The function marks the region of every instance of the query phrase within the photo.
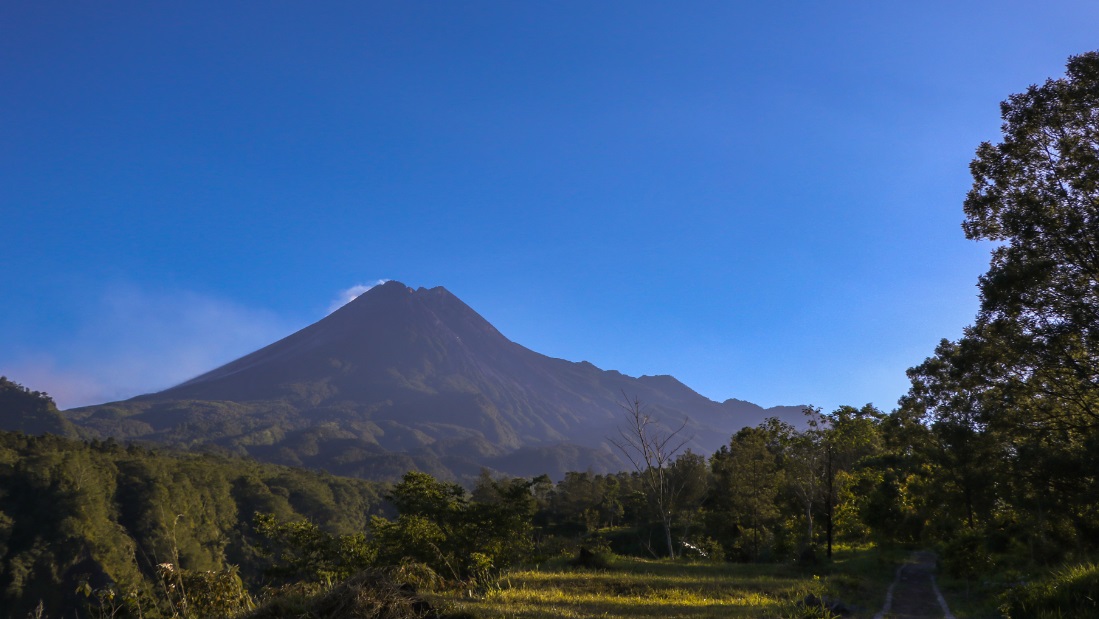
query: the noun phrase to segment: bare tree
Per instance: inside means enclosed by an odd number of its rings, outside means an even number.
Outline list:
[[[646,412],[636,396],[632,399],[623,392],[625,402],[620,404],[627,418],[625,427],[618,427],[619,438],[609,438],[610,442],[626,457],[643,480],[650,504],[659,515],[664,529],[665,539],[670,557],[675,559],[675,549],[672,539],[672,526],[674,518],[674,508],[685,484],[671,474],[671,465],[676,455],[690,439],[679,436],[687,425],[687,418],[672,432],[660,428],[657,421]]]

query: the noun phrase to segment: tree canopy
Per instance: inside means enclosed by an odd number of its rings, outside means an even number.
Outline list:
[[[984,351],[986,365],[977,368],[986,379],[986,389],[1007,387],[1006,396],[1031,400],[1036,406],[1028,407],[1029,422],[1054,422],[1086,427],[1099,424],[1099,53],[1092,52],[1070,58],[1066,76],[1012,96],[1001,105],[1003,140],[998,144],[982,143],[970,167],[975,181],[964,203],[966,217],[963,227],[968,238],[997,241],[989,271],[980,279],[981,307],[975,325],[965,337],[1009,354]]]
[[[942,341],[931,358],[909,371],[913,386],[902,402],[902,411],[923,419],[932,431],[928,462],[938,482],[928,494],[957,519],[945,518],[939,524],[981,533],[990,545],[1026,539],[1032,560],[1078,548],[1094,548],[1099,541],[1099,482],[1094,473],[1099,470],[1099,53],[1091,52],[1069,58],[1065,77],[1032,86],[1002,102],[1002,141],[981,143],[970,166],[974,181],[965,201],[963,230],[969,239],[995,241],[989,271],[979,279],[981,305],[975,321],[958,341]],[[960,529],[943,533],[961,539]]]

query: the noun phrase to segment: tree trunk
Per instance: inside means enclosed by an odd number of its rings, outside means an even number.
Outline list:
[[[671,529],[671,523],[669,519],[665,517],[663,524],[670,559],[675,559],[675,549],[673,545]]]
[[[811,547],[813,542],[813,522],[812,509],[810,504],[807,508],[807,522],[808,526],[807,533],[807,548]]]
[[[827,543],[827,557],[830,561],[832,557],[833,531],[833,519],[835,498],[834,487],[834,478],[832,450],[830,445],[827,454],[827,473],[828,489],[826,519]]]

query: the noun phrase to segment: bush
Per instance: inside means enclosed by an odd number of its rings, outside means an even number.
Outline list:
[[[695,539],[690,541],[681,540],[680,544],[684,548],[683,552],[684,556],[696,556],[710,561],[721,562],[726,559],[726,552],[720,543],[708,536]]]
[[[825,594],[826,588],[824,583],[819,576],[814,576],[812,581],[804,586],[800,587],[779,603],[776,615],[782,619],[837,619],[845,614],[850,614],[850,610],[840,601],[828,598]]]
[[[610,565],[610,560],[613,555],[607,540],[599,537],[593,537],[584,541],[580,546],[575,557],[569,563],[574,566],[591,569],[607,569]]]
[[[740,530],[736,538],[727,544],[726,555],[728,559],[739,562],[766,562],[774,559],[774,549],[777,538],[771,529],[764,527],[755,528],[745,527]]]
[[[966,528],[956,533],[946,545],[941,554],[945,558],[943,562],[947,574],[953,577],[969,581],[977,578],[984,574],[992,573],[995,569],[993,558],[988,551],[986,537],[981,531]]]
[[[535,546],[534,552],[531,558],[534,563],[541,563],[558,558],[574,556],[578,552],[581,541],[574,537],[556,535],[552,535],[542,538]]]
[[[407,560],[391,570],[392,577],[402,584],[413,587],[418,591],[436,591],[444,586],[444,579],[428,565],[409,560]]]
[[[325,592],[308,597],[298,596],[279,597],[271,600],[242,619],[395,619],[448,618],[457,619],[463,615],[451,615],[441,612],[416,594],[413,587],[402,585],[385,573],[377,571],[369,571],[358,574]]]
[[[254,608],[252,600],[245,588],[235,567],[218,571],[196,571],[180,569],[167,562],[156,567],[171,606],[175,613],[185,617],[204,618],[229,617]]]

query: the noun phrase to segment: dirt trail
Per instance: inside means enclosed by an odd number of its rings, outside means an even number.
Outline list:
[[[922,551],[913,553],[905,563],[898,569],[896,578],[890,586],[885,603],[881,611],[875,615],[874,619],[954,619],[936,584],[934,575],[936,558],[933,553]]]

